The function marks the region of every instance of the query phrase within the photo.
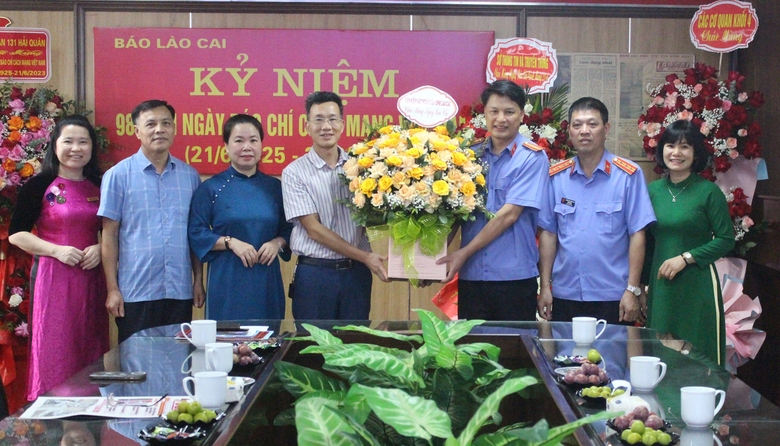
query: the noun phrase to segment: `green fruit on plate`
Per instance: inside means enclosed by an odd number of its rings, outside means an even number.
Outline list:
[[[647,446],[651,446],[657,442],[657,435],[651,432],[645,432],[642,436],[642,443]]]
[[[209,421],[208,415],[204,412],[202,411],[198,413],[193,417],[194,422],[196,422],[200,421],[204,423],[208,423]]]
[[[624,429],[621,434],[621,438],[622,440],[626,441],[628,440],[628,436],[632,434],[632,432],[628,429]]]
[[[186,401],[180,401],[178,404],[177,409],[179,413],[183,413],[187,412],[190,404],[190,402],[185,400]]]
[[[202,406],[199,402],[195,401],[194,401],[189,404],[189,406],[187,410],[188,413],[193,416],[202,411]]]
[[[640,436],[644,433],[645,429],[645,426],[643,422],[639,420],[635,420],[631,423],[630,428],[631,432],[639,434]]]
[[[665,446],[669,445],[670,444],[672,440],[671,435],[665,432],[659,432],[657,436],[657,440],[660,445]]]
[[[203,411],[203,413],[207,415],[208,419],[208,423],[209,422],[213,421],[216,417],[216,412],[212,410],[207,410],[209,409]]]
[[[178,420],[179,422],[183,422],[187,424],[192,424],[194,421],[193,416],[188,413],[180,413]]]
[[[626,440],[629,444],[637,444],[641,442],[642,438],[640,434],[633,432],[628,435],[628,436]]]
[[[177,423],[179,419],[179,412],[175,410],[172,410],[166,414],[166,418],[171,422],[173,423]]]
[[[595,349],[590,349],[587,354],[587,359],[591,362],[595,364],[601,361],[601,356],[599,352]]]

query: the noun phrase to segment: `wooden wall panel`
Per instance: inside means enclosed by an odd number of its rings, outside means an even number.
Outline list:
[[[35,83],[23,84],[24,88],[36,87],[46,85],[59,91],[65,100],[75,100],[75,70],[74,63],[75,55],[74,24],[73,13],[69,11],[6,11],[0,10],[0,16],[7,17],[12,21],[11,28],[46,28],[51,35],[51,79],[45,84]]]
[[[488,17],[484,16],[429,16],[417,15],[413,17],[413,30],[436,31],[442,30],[465,31],[494,31],[496,39],[516,37],[517,21],[515,16]]]
[[[290,29],[344,29],[367,30],[409,30],[409,16],[402,15],[396,16],[339,15],[333,14],[204,14],[195,13],[193,17],[193,27],[200,28],[261,28],[274,29],[279,28]],[[313,42],[313,44],[326,44],[323,42]]]
[[[528,17],[527,36],[543,41],[552,43],[557,52],[623,53],[628,52],[628,40],[629,20],[625,18],[540,17]]]
[[[693,54],[697,62],[701,62],[718,67],[719,54],[696,49],[691,41],[689,33],[690,20],[686,19],[632,19],[631,27],[632,31],[631,53],[649,53]],[[728,62],[728,55],[724,55],[723,67],[727,72]]]

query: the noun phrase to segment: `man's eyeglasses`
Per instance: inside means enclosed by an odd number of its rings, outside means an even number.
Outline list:
[[[343,121],[342,119],[333,117],[328,119],[322,118],[316,118],[310,121],[314,127],[319,128],[323,126],[327,123],[332,127],[336,127],[340,125]]]

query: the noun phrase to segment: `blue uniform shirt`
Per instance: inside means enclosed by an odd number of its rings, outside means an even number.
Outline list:
[[[641,230],[656,220],[641,169],[635,164],[618,157],[605,150],[601,160],[590,178],[586,177],[577,158],[566,162],[572,166],[562,170],[552,168],[551,172],[559,171],[551,176],[547,202],[540,216],[539,227],[558,235],[558,245],[552,273],[553,297],[576,301],[617,301],[621,299],[627,285],[629,267],[628,260],[629,236]]]
[[[490,138],[483,144],[484,158],[488,163],[487,184],[488,191],[486,208],[494,214],[506,203],[525,207],[517,221],[490,243],[470,257],[464,264],[460,271],[459,277],[464,280],[481,281],[506,281],[527,279],[538,276],[538,266],[539,255],[535,237],[539,211],[544,201],[549,179],[548,173],[549,161],[544,151],[536,145],[524,146],[530,140],[518,134],[514,141],[497,156],[491,152],[492,144]],[[462,239],[461,246],[466,246],[488,224],[484,214],[477,213],[475,221],[462,224]]]

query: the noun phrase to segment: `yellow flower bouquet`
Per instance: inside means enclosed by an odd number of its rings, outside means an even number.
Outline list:
[[[472,141],[467,134],[457,133],[455,123],[451,121],[430,130],[418,127],[405,120],[402,125],[392,125],[371,130],[366,141],[357,143],[350,147],[342,176],[352,193],[351,201],[344,203],[351,209],[353,219],[359,224],[369,228],[369,238],[376,239],[383,230],[388,230],[396,251],[403,251],[405,268],[409,277],[416,277],[413,265],[413,254],[417,243],[423,255],[434,256],[442,252],[454,222],[473,220],[475,211],[485,212],[485,168],[470,146]]]

